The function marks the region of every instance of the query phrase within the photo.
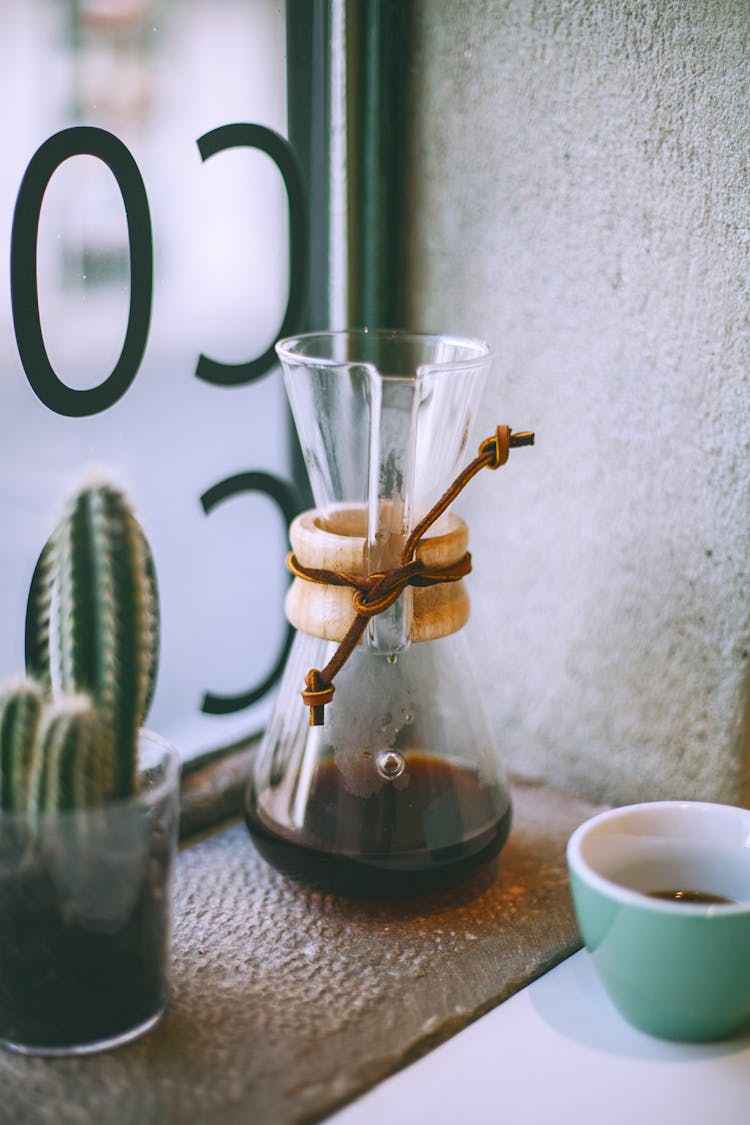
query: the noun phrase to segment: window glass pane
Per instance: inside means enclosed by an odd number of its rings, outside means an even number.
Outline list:
[[[274,158],[256,144],[287,136],[284,4],[263,0],[0,0],[0,86],[3,107],[3,156],[0,167],[0,341],[0,681],[22,670],[26,597],[34,567],[66,496],[94,466],[126,486],[153,548],[161,591],[163,632],[160,677],[148,723],[189,755],[232,743],[260,729],[268,712],[268,696],[243,706],[278,662],[287,632],[283,616],[289,455],[285,401],[276,364],[237,385],[224,385],[195,375],[200,356],[232,366],[267,354],[284,320],[289,290],[289,205],[284,179]],[[39,218],[36,274],[43,343],[54,374],[44,382],[33,349],[22,359],[16,328],[31,323],[34,303],[20,275],[33,269],[33,255],[19,237],[15,315],[8,267],[18,188],[39,189],[40,176],[49,179]],[[106,153],[74,155],[24,181],[34,155],[54,134],[82,125],[113,135],[133,158],[136,168],[117,175]],[[104,384],[117,363],[129,325],[146,349],[127,364],[117,401],[84,399],[85,392]],[[145,190],[153,239],[153,297],[148,321],[143,270],[131,257],[129,237],[148,259],[148,226],[138,208],[139,177]],[[247,134],[216,134],[213,155],[200,154],[198,138],[235,122],[263,127]],[[74,153],[99,144],[102,134],[65,134]],[[64,398],[44,397],[51,380]],[[136,307],[131,310],[131,266]]]

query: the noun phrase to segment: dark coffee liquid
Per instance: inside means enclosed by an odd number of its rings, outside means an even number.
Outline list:
[[[322,890],[365,897],[402,896],[439,890],[458,882],[496,854],[505,843],[510,828],[511,808],[507,792],[500,786],[483,786],[475,773],[425,753],[408,752],[405,771],[397,782],[384,782],[376,793],[363,798],[349,792],[333,760],[323,761],[311,781],[302,827],[293,831],[273,821],[251,791],[246,802],[246,823],[260,854],[284,874]]]
[[[686,904],[707,905],[735,905],[736,900],[706,892],[683,889],[667,889],[647,892],[649,897]]]

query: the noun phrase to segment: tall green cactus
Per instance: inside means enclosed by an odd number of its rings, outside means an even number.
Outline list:
[[[138,734],[151,703],[158,664],[159,612],[154,566],[148,544],[122,493],[107,482],[94,482],[79,490],[45,548],[32,585],[27,622],[27,672],[43,685],[50,702],[42,716],[40,693],[27,684],[11,689],[0,701],[0,803],[1,807],[69,808],[132,795],[137,779]]]
[[[135,783],[138,733],[150,705],[156,679],[158,642],[158,601],[152,557],[144,536],[122,493],[108,483],[94,483],[83,489],[73,499],[52,540],[49,591],[55,620],[46,652],[50,665],[40,670],[56,690],[54,660],[61,693],[88,693],[115,737],[115,795],[129,796]],[[37,627],[43,636],[48,625],[42,616]]]

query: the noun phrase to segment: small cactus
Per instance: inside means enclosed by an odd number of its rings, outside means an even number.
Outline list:
[[[153,561],[145,537],[121,492],[106,482],[96,482],[78,491],[46,546],[33,580],[26,626],[27,673],[42,685],[48,699],[30,680],[11,688],[0,700],[0,808],[39,810],[85,806],[132,795],[137,780],[138,735],[151,702],[156,678],[159,631],[158,596]]]
[[[36,811],[68,810],[103,804],[114,796],[114,749],[111,731],[101,720],[87,696],[71,696],[49,708],[39,732],[40,751],[37,757],[39,768],[32,774],[28,800],[29,807]]]
[[[31,776],[37,766],[38,754],[38,734],[45,705],[41,690],[31,681],[22,680],[11,686],[0,698],[0,808],[5,811],[27,807]]]

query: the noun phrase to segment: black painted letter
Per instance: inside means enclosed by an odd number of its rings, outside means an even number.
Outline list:
[[[250,471],[234,475],[209,489],[200,498],[203,509],[206,514],[223,501],[244,492],[260,492],[273,500],[281,511],[288,525],[300,509],[293,488],[270,473]],[[281,649],[268,675],[258,684],[251,687],[245,692],[234,695],[221,695],[205,692],[201,709],[204,713],[219,715],[233,713],[244,709],[263,697],[275,684],[283,671],[294,634],[292,627],[288,625]]]
[[[307,221],[305,200],[301,177],[292,149],[285,139],[266,127],[254,124],[236,123],[214,129],[198,139],[197,144],[203,161],[218,152],[235,147],[247,147],[262,150],[274,161],[282,175],[287,193],[289,209],[289,296],[281,327],[266,351],[256,358],[246,362],[234,364],[222,363],[200,355],[196,370],[197,377],[214,384],[228,386],[247,384],[265,374],[275,363],[274,341],[297,331],[303,312],[307,266]]]
[[[151,221],[146,191],[137,164],[126,146],[110,132],[92,126],[75,126],[54,134],[35,153],[24,175],[19,191],[14,214],[11,245],[11,299],[16,338],[22,364],[33,391],[50,410],[68,417],[89,416],[105,410],[121,398],[135,378],[145,350],[150,323],[153,276],[153,255]],[[74,390],[61,382],[50,363],[44,343],[40,317],[36,258],[39,220],[43,198],[52,175],[64,160],[77,155],[92,155],[103,161],[113,173],[123,198],[128,227],[130,258],[130,304],[127,328],[121,352],[112,372],[100,385],[87,390]]]

